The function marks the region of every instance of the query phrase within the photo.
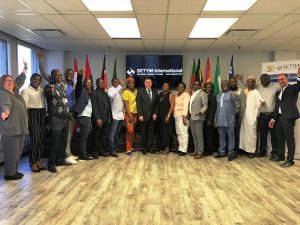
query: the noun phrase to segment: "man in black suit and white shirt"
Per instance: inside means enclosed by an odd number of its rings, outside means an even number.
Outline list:
[[[277,92],[276,97],[276,104],[273,117],[269,124],[270,129],[274,127],[276,134],[278,146],[277,154],[270,159],[276,161],[281,161],[285,159],[285,141],[287,144],[288,150],[288,154],[285,162],[280,167],[289,167],[294,165],[295,144],[294,129],[296,119],[300,118],[299,112],[296,105],[298,97],[300,90],[300,66],[297,72],[297,84],[290,85],[288,82],[287,75],[283,74],[278,75],[278,82],[281,88],[281,90]]]
[[[146,78],[144,81],[145,88],[141,88],[138,90],[136,102],[137,102],[137,110],[139,122],[141,123],[141,130],[142,150],[142,154],[146,154],[148,150],[149,152],[154,153],[152,149],[152,141],[154,129],[154,121],[156,120],[157,116],[157,103],[156,105],[158,94],[157,90],[152,89],[152,82],[151,78]]]

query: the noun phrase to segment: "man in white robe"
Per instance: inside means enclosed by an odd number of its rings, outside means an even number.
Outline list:
[[[240,139],[239,148],[249,153],[249,158],[253,158],[256,151],[257,133],[257,122],[259,111],[260,106],[264,104],[264,100],[261,95],[259,91],[255,87],[255,80],[252,75],[247,80],[247,89],[244,90],[241,95],[241,114],[240,118],[242,118],[242,122],[240,132]]]

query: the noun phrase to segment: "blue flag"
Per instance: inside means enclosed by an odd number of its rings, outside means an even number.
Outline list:
[[[234,73],[233,60],[233,54],[232,56],[230,66],[229,75],[229,79],[233,77],[234,77]]]

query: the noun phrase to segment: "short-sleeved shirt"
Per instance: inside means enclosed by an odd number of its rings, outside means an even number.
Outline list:
[[[137,89],[134,90],[134,92],[131,91],[127,89],[123,91],[122,97],[124,101],[128,101],[129,103],[129,109],[131,113],[137,113],[136,100],[137,93]]]

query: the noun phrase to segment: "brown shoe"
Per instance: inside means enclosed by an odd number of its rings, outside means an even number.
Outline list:
[[[203,156],[203,154],[199,154],[195,155],[194,159],[201,159]]]
[[[163,150],[161,154],[163,155],[167,155],[169,152],[170,151],[168,147],[164,150]]]
[[[158,154],[162,154],[164,150],[160,150],[158,153]]]
[[[196,156],[197,154],[197,152],[195,150],[194,152],[189,155],[192,156]]]

